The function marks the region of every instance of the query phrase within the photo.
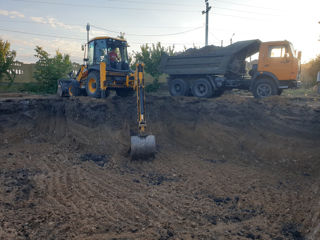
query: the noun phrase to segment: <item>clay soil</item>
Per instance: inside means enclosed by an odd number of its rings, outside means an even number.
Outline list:
[[[256,100],[250,97],[234,95],[226,95],[216,99],[174,98],[167,96],[148,96],[147,104],[149,129],[157,138],[157,153],[155,159],[140,161],[131,161],[128,152],[130,145],[130,134],[135,134],[136,126],[135,97],[124,98],[112,97],[105,100],[82,97],[61,99],[54,96],[1,95],[0,103],[0,239],[6,240],[37,239],[75,239],[79,240],[122,239],[262,239],[285,240],[320,239],[320,98],[273,97],[263,100]]]

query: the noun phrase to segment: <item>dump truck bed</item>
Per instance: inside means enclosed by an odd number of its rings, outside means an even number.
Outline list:
[[[164,55],[162,58],[160,68],[162,72],[171,75],[201,75],[206,74],[223,75],[229,73],[240,74],[243,69],[242,65],[243,65],[246,58],[259,51],[261,41],[257,39],[255,40],[240,41],[226,47],[217,47],[210,51],[204,51],[207,50],[203,48],[196,51],[189,55],[181,54],[176,56],[172,56]]]

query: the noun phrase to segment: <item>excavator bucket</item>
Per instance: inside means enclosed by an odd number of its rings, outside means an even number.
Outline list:
[[[156,151],[156,143],[155,136],[153,135],[148,135],[144,136],[131,136],[131,152],[130,150],[131,159],[145,159],[150,158],[154,156]]]
[[[145,109],[145,101],[144,78],[144,64],[138,63],[136,66],[135,79],[136,83],[137,99],[137,111],[139,127],[139,132],[137,136],[131,136],[131,159],[146,159],[154,156],[156,152],[156,141],[154,135],[147,135],[146,132]]]

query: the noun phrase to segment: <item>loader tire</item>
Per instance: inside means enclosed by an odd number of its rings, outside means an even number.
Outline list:
[[[189,86],[188,82],[187,82],[182,79],[173,79],[169,81],[169,91],[171,96],[187,96],[189,93]]]
[[[57,95],[60,97],[64,97],[64,95],[61,84],[59,83],[58,82],[57,91]]]
[[[70,97],[75,96],[79,96],[81,91],[77,84],[73,82],[71,82],[68,88],[68,94]]]
[[[263,98],[275,95],[278,95],[278,89],[276,85],[272,79],[268,78],[264,78],[257,80],[254,84],[252,91],[255,98]]]
[[[192,86],[192,92],[193,96],[201,98],[209,98],[213,96],[213,88],[209,81],[207,79],[203,78],[202,78],[195,81]]]
[[[95,72],[90,72],[87,79],[86,86],[86,92],[88,96],[96,98],[100,98],[101,97],[100,80],[100,76],[99,72],[97,72],[93,71]]]
[[[117,96],[124,97],[132,96],[135,92],[133,89],[123,88],[119,89],[116,89],[116,92]]]

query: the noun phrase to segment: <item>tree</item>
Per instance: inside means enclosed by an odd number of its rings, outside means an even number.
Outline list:
[[[15,51],[10,51],[10,44],[8,41],[4,41],[0,39],[0,81],[2,81],[4,76],[6,76],[8,79],[10,83],[8,84],[11,85],[12,84],[16,75],[12,68],[15,61],[16,53]]]
[[[159,68],[161,60],[162,55],[165,54],[172,56],[174,53],[174,46],[166,48],[159,42],[156,44],[152,44],[152,47],[147,44],[140,46],[141,52],[134,52],[134,59],[132,67],[134,69],[137,62],[143,62],[145,65],[145,71],[151,75],[154,79],[153,84],[149,86],[147,86],[147,90],[151,91],[155,91],[159,88],[159,84],[158,82],[160,77],[162,73],[161,73]]]
[[[307,63],[302,65],[302,80],[305,87],[312,87],[316,84],[317,74],[320,70],[320,55],[317,56],[317,57],[311,60]]]
[[[49,93],[54,93],[57,88],[57,80],[61,78],[66,77],[68,73],[72,71],[72,63],[68,54],[64,55],[57,50],[56,52],[56,56],[52,57],[40,46],[36,46],[36,52],[35,56],[38,60],[35,67],[34,78],[38,81],[39,85],[39,91]]]

